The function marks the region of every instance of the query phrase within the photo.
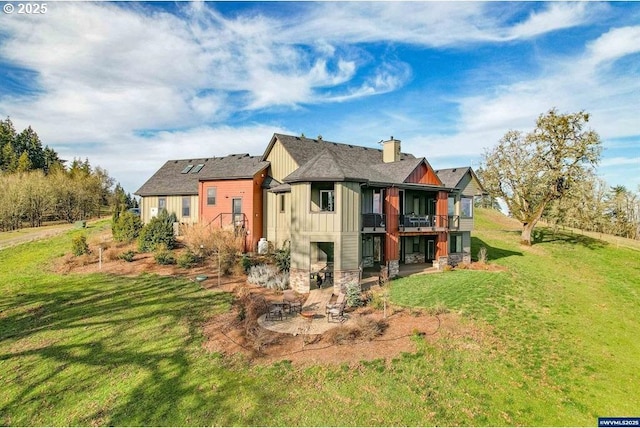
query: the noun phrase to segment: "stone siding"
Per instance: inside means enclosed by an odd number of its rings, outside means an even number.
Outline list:
[[[399,274],[399,260],[392,260],[388,261],[388,275],[389,279],[391,279],[396,278]]]
[[[290,268],[290,287],[295,291],[302,294],[310,292],[310,272],[306,270],[300,269]]]
[[[342,271],[335,271],[334,274],[333,293],[338,294],[341,292],[346,292],[346,286],[350,283],[355,283],[359,284],[360,278],[360,270],[344,270]]]
[[[424,263],[425,261],[425,255],[421,253],[413,253],[409,254],[405,254],[405,264],[409,264]]]

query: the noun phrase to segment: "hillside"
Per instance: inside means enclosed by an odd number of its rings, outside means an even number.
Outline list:
[[[598,416],[638,415],[640,347],[637,337],[640,326],[640,252],[577,234],[540,229],[541,242],[530,248],[519,246],[519,224],[494,211],[477,210],[473,246],[474,257],[481,246],[487,248],[489,262],[507,268],[499,272],[462,270],[397,279],[389,285],[391,304],[417,314],[433,314],[429,326],[421,326],[411,338],[418,351],[401,353],[391,359],[361,357],[359,362],[331,363],[320,360],[300,367],[285,357],[270,364],[254,364],[237,354],[207,351],[202,325],[213,317],[228,316],[234,296],[181,278],[146,275],[128,277],[105,274],[60,274],[46,270],[71,249],[71,239],[77,231],[0,251],[0,379],[4,388],[0,398],[0,425],[240,425],[317,426],[352,425],[415,426],[596,425]],[[97,237],[109,228],[107,222],[84,231]],[[354,346],[335,346],[336,353],[348,353]]]

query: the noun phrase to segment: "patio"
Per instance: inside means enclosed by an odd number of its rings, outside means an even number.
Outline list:
[[[281,320],[266,320],[266,315],[261,315],[258,319],[258,324],[264,328],[275,332],[294,335],[305,334],[321,334],[337,326],[344,325],[349,322],[348,318],[342,323],[328,322],[325,312],[326,304],[330,302],[332,295],[333,287],[313,289],[309,293],[308,297],[302,308],[302,313],[313,313],[313,317],[306,317],[299,314],[293,314]]]

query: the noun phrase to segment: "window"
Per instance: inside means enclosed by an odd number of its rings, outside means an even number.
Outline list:
[[[311,182],[311,189],[310,212],[333,212],[335,209],[335,183],[331,182]]]
[[[448,200],[448,215],[451,216],[455,215],[455,197],[449,197]]]
[[[216,195],[217,191],[216,187],[210,187],[208,188],[207,189],[207,205],[212,206],[212,205],[216,205]]]
[[[418,236],[414,236],[413,239],[413,253],[419,253],[420,251],[420,237]]]
[[[283,193],[279,195],[279,209],[280,213],[284,213],[285,211],[285,194]]]
[[[199,164],[190,172],[193,174],[195,174],[201,171],[204,166],[204,164]]]
[[[334,190],[320,190],[320,207],[321,211],[334,211]]]
[[[159,197],[158,200],[158,211],[159,213],[163,210],[166,210],[166,197]]]
[[[449,253],[459,253],[463,251],[462,246],[462,235],[452,235],[454,234],[450,235],[450,244]]]
[[[187,165],[181,172],[183,174],[187,174],[193,167],[193,165],[191,164]]]
[[[464,197],[462,198],[461,199],[461,211],[460,213],[462,217],[472,217],[473,213],[473,199]]]
[[[189,217],[190,215],[190,201],[191,201],[190,197],[186,196],[187,197],[182,197],[182,217]]]

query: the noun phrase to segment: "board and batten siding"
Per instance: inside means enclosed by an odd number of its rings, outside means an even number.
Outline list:
[[[358,269],[361,251],[360,244],[360,187],[358,183],[344,182],[336,182],[335,187],[335,207],[333,212],[311,212],[311,183],[293,183],[291,191],[292,214],[291,223],[292,267],[299,269],[309,269],[311,257],[311,242],[332,242],[334,246],[334,269],[339,270]]]
[[[266,239],[270,242],[277,248],[281,248],[285,242],[291,240],[291,204],[291,193],[284,193],[285,203],[285,209],[284,213],[280,211],[279,201],[281,194],[275,194],[265,190],[266,195],[264,199],[266,201],[265,212],[265,223]]]
[[[183,195],[172,195],[168,196],[147,196],[141,198],[141,219],[146,225],[152,218],[151,212],[152,208],[158,208],[158,197],[162,197],[166,198],[166,208],[169,213],[175,213],[178,221],[182,223],[194,223],[198,222],[198,195],[184,195],[190,197],[190,216],[186,217],[182,217],[182,201]]]
[[[300,167],[299,166],[290,155],[283,146],[277,139],[267,156],[266,160],[270,162],[270,171],[271,177],[280,182],[283,182],[284,178]]]
[[[458,188],[462,189],[460,193],[464,196],[478,196],[482,194],[482,191],[478,184],[478,182],[472,177],[471,173],[467,172],[463,177],[460,182]]]

